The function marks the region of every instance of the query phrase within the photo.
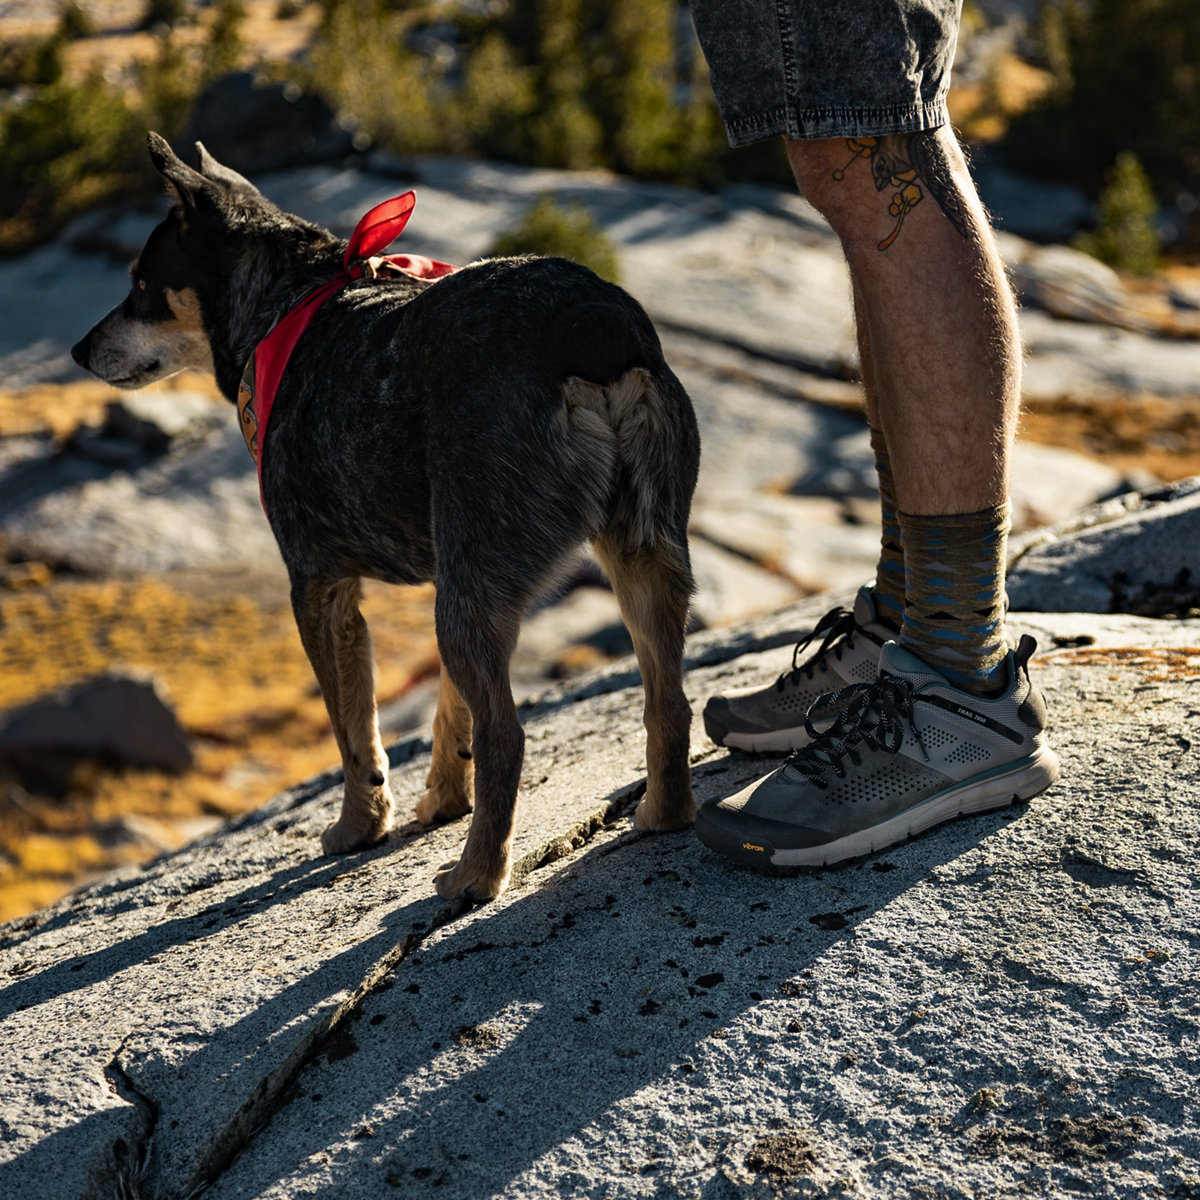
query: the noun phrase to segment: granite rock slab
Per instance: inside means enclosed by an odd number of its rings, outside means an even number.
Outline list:
[[[408,823],[428,764],[427,743],[412,737],[390,748],[401,823],[391,844],[347,858],[319,859],[316,838],[339,801],[336,771],[282,795],[185,850],[106,879],[0,933],[0,1194],[41,1196],[286,1197],[450,1196],[455,1197],[712,1196],[941,1194],[964,1197],[1020,1190],[1130,1197],[1187,1186],[1200,1169],[1200,1113],[1192,1101],[1200,1038],[1194,950],[1200,888],[1190,849],[1199,833],[1194,687],[1200,675],[1200,623],[1093,614],[1020,614],[1011,626],[1040,640],[1035,676],[1047,695],[1064,779],[1026,807],[955,822],[881,855],[822,872],[757,873],[725,862],[686,834],[641,837],[629,820],[644,778],[641,696],[629,661],[548,692],[524,710],[528,739],[512,888],[495,904],[465,909],[435,897],[430,876],[462,844],[463,822],[427,831]],[[821,596],[735,629],[691,638],[688,697],[767,682],[787,665],[787,646],[831,601]],[[691,756],[700,799],[733,791],[772,764],[711,746],[696,721]]]

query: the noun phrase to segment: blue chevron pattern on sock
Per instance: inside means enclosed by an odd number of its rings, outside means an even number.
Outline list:
[[[898,643],[964,690],[983,694],[994,688],[1008,651],[1003,634],[1005,607],[1004,582],[1005,549],[1009,522],[1009,506],[1005,504],[976,513],[941,516],[898,514],[904,552],[904,616]]]

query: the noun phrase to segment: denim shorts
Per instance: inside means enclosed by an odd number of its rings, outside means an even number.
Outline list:
[[[934,128],[947,122],[946,99],[957,39],[961,0],[689,0],[694,24],[710,70],[711,82],[731,146],[742,146],[780,133],[792,138],[879,136]]]

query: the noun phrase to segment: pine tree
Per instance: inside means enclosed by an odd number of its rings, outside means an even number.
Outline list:
[[[1100,218],[1096,227],[1091,233],[1076,239],[1077,247],[1115,268],[1134,274],[1150,275],[1161,267],[1161,238],[1154,222],[1158,206],[1149,180],[1141,164],[1132,152],[1121,152],[1106,177],[1106,185],[1099,198]]]
[[[501,33],[493,29],[485,35],[467,58],[461,95],[452,124],[452,138],[460,144],[452,147],[458,152],[479,154],[511,161],[526,161],[532,153],[528,123],[537,106],[531,69],[520,65]]]
[[[538,57],[541,76],[538,88],[539,113],[531,122],[533,159],[542,165],[585,169],[601,162],[602,128],[589,100],[589,73],[583,50],[584,32],[584,6],[581,0],[538,0],[536,11],[538,31]]]
[[[612,103],[614,167],[619,171],[637,175],[670,173],[680,138],[681,113],[675,103],[675,5],[673,0],[610,0],[608,30],[615,65],[607,90]]]

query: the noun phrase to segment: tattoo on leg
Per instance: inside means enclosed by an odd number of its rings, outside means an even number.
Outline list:
[[[877,191],[893,191],[887,211],[897,220],[890,234],[878,244],[879,251],[886,251],[898,237],[906,217],[923,199],[926,188],[943,213],[963,238],[969,237],[969,219],[959,193],[953,182],[948,159],[935,131],[930,130],[908,135],[849,138],[845,142],[852,155],[846,166],[834,171],[833,178],[840,182],[857,159],[867,159]]]

